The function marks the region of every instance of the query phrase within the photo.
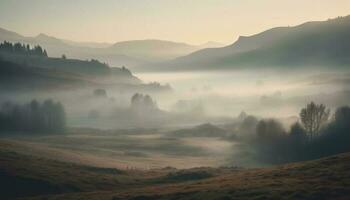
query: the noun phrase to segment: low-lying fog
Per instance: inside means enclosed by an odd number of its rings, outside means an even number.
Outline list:
[[[129,87],[125,88],[110,86],[58,91],[18,93],[16,95],[1,93],[0,103],[10,100],[14,102],[27,103],[33,99],[42,100],[50,98],[61,102],[64,106],[66,111],[68,126],[73,127],[86,127],[104,129],[149,128],[161,128],[193,126],[205,123],[223,124],[229,122],[236,117],[243,111],[250,115],[268,118],[290,118],[297,117],[301,108],[311,101],[324,104],[334,110],[337,106],[347,105],[350,99],[350,72],[337,70],[337,71],[314,69],[316,70],[251,70],[192,72],[144,73],[135,73],[144,83],[156,81],[163,85],[170,84],[172,90],[164,92],[137,87]],[[99,89],[103,89],[102,94],[94,93]],[[140,94],[133,101],[132,98],[136,93]]]
[[[228,116],[235,117],[242,111],[255,115],[267,117],[284,117],[297,116],[302,106],[311,101],[323,103],[332,108],[345,104],[350,101],[350,72],[345,72],[315,69],[316,70],[270,70],[265,69],[261,70],[213,71],[202,72],[198,71],[193,72],[141,73],[135,75],[146,81],[152,81],[156,80],[162,83],[169,83],[174,89],[175,93],[167,96],[158,97],[157,101],[159,106],[163,109],[177,111],[187,108],[197,109],[208,115],[217,116]]]
[[[157,81],[162,84],[171,84],[172,91],[162,92],[143,89],[137,87],[127,90],[113,87],[75,89],[71,91],[58,91],[21,93],[14,95],[0,94],[2,102],[8,100],[21,103],[27,103],[35,98],[41,101],[51,98],[62,103],[65,108],[69,130],[67,134],[52,136],[29,137],[25,139],[33,149],[43,148],[47,155],[60,156],[62,159],[109,167],[136,167],[145,169],[171,166],[181,168],[205,166],[235,165],[242,166],[261,166],[262,163],[257,163],[256,154],[251,146],[252,141],[240,142],[256,133],[258,121],[263,118],[274,118],[280,121],[284,127],[280,128],[278,124],[269,121],[281,134],[289,133],[291,124],[297,121],[300,110],[308,103],[312,101],[325,104],[334,113],[336,107],[347,105],[350,101],[350,72],[337,70],[309,70],[248,70],[213,72],[199,72],[139,73],[135,75],[145,82]],[[75,133],[73,127],[94,128],[92,129],[78,129]],[[242,111],[246,113],[243,119],[238,117]],[[249,115],[256,116],[249,119]]]

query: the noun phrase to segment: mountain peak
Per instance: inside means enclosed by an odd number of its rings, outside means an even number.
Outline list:
[[[57,43],[63,44],[61,43],[65,43],[63,41],[55,37],[47,35],[48,34],[41,33],[37,35],[34,39],[42,42],[54,43],[58,44]]]
[[[59,40],[56,38],[43,33],[41,33],[39,34],[34,38],[41,39],[54,39]]]
[[[218,42],[213,41],[209,41],[207,42],[198,46],[202,47],[200,48],[216,48],[225,46],[226,45]]]

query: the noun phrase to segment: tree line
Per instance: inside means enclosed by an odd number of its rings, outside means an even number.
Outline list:
[[[44,49],[39,45],[32,47],[28,44],[17,43],[13,43],[5,41],[2,43],[0,43],[0,52],[12,53],[14,54],[27,55],[31,55],[44,57],[48,57],[47,51]]]
[[[63,133],[65,129],[66,125],[66,116],[65,112],[64,107],[60,102],[55,102],[50,99],[40,102],[34,99],[30,102],[25,104],[19,104],[12,102],[6,102],[1,105],[0,110],[0,129],[3,134],[16,132],[19,133],[37,133],[41,134],[56,133]]]
[[[282,124],[278,121],[273,119],[268,119],[256,120],[255,138],[249,141],[256,153],[257,159],[266,163],[276,164],[290,162],[321,158],[322,157],[350,151],[350,106],[345,106],[337,108],[333,116],[330,118],[330,111],[325,105],[312,102],[300,111],[299,121],[293,124],[288,132],[286,131]],[[252,120],[251,117],[247,117],[246,120]]]

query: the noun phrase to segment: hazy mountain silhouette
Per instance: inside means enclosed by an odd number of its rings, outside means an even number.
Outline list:
[[[1,42],[5,41],[27,43],[32,45],[36,45],[38,44],[48,50],[49,56],[56,57],[60,57],[64,53],[68,58],[83,59],[97,59],[109,63],[112,67],[125,66],[132,68],[141,65],[160,62],[173,59],[180,56],[183,56],[203,48],[222,46],[221,44],[213,42],[209,42],[203,45],[191,45],[187,44],[161,40],[139,40],[118,42],[114,44],[105,43],[83,42],[78,42],[62,39],[47,35],[42,33],[34,37],[26,37],[14,32],[0,28],[0,40]]]
[[[248,66],[316,66],[345,65],[350,64],[349,54],[350,46],[350,16],[346,16],[321,22],[308,22],[298,26],[292,27],[279,27],[271,29],[255,35],[246,37],[242,36],[233,44],[225,47],[219,48],[204,49],[183,57],[180,57],[171,61],[148,67],[154,70],[182,70],[205,69],[229,69]]]
[[[225,44],[218,42],[213,41],[209,41],[205,43],[204,43],[200,45],[199,45],[201,49],[210,48],[217,48],[226,46]]]
[[[14,32],[6,30],[7,29],[0,28],[0,40],[22,40],[26,37],[24,37]]]
[[[169,59],[188,54],[198,50],[198,47],[186,44],[160,40],[136,40],[132,41],[118,42],[107,49],[108,52],[118,52],[118,54],[127,55],[140,58],[146,59],[150,61]]]

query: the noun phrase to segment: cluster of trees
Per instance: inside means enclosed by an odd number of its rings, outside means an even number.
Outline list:
[[[93,95],[96,97],[100,97],[105,98],[107,97],[107,91],[104,89],[102,89],[98,88],[100,89],[96,89],[93,91]]]
[[[39,133],[43,134],[54,133],[63,133],[65,129],[66,125],[66,118],[65,111],[63,105],[59,102],[55,102],[49,99],[41,103],[36,100],[33,100],[29,103],[25,104],[19,104],[11,102],[6,102],[1,105],[0,112],[0,130],[4,133],[11,133],[15,132],[22,133],[22,132],[29,133]]]
[[[0,52],[12,53],[16,54],[25,55],[33,55],[37,56],[48,57],[48,55],[45,49],[44,50],[41,46],[37,45],[33,47],[32,48],[29,44],[13,43],[5,41],[2,43],[0,43]]]
[[[259,121],[256,126],[256,138],[253,146],[257,153],[257,158],[261,161],[274,164],[312,159],[314,159],[339,153],[350,151],[350,107],[346,106],[340,107],[336,110],[332,119],[329,119],[330,114],[330,110],[325,108],[327,107],[322,104],[316,104],[312,102],[300,111],[300,121],[292,125],[290,130],[286,131],[280,122],[272,119],[268,120],[264,119]]]
[[[145,95],[138,93],[136,93],[132,96],[131,101],[131,108],[138,111],[146,111],[157,110],[158,108],[157,104],[149,95]]]

